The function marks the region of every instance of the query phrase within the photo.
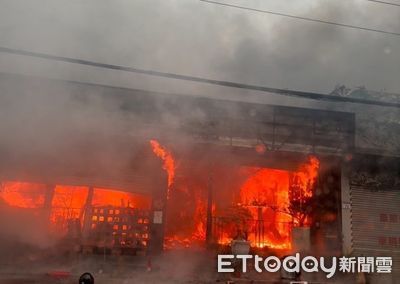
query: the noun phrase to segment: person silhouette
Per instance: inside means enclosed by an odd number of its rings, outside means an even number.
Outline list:
[[[94,284],[94,277],[89,273],[87,272],[85,273],[80,276],[78,284]]]

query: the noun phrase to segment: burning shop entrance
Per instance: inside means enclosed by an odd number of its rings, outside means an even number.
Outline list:
[[[93,252],[100,248],[143,249],[147,247],[150,206],[150,200],[148,196],[107,189],[79,186],[56,185],[51,187],[45,184],[14,181],[6,181],[2,183],[0,197],[7,207],[29,214],[33,214],[33,219],[41,218],[44,226],[47,222],[50,231],[53,236],[64,237],[69,241],[74,241],[76,245],[82,244],[86,249]]]
[[[140,149],[132,161],[122,163],[112,162],[107,158],[108,165],[114,167],[114,171],[109,169],[103,171],[100,165],[94,173],[83,158],[76,163],[76,153],[63,161],[63,167],[58,167],[57,162],[51,167],[34,167],[21,156],[23,163],[17,160],[9,160],[8,167],[3,168],[1,177],[0,202],[1,224],[5,235],[15,235],[16,239],[28,243],[39,243],[43,246],[57,246],[60,252],[72,251],[85,253],[146,254],[149,249],[155,252],[163,250],[164,217],[167,182],[167,175],[162,168],[157,150],[163,148],[155,141],[147,141],[143,143],[133,143],[128,146]],[[157,222],[152,216],[158,214],[162,220]],[[124,143],[120,143],[118,151],[124,151]],[[96,159],[102,160],[100,153]],[[137,164],[136,159],[142,162]]]
[[[239,174],[245,177],[245,181],[241,185],[238,196],[236,197],[237,203],[226,209],[218,212],[219,217],[215,217],[215,238],[218,243],[228,243],[233,237],[241,237],[250,241],[251,245],[259,248],[288,249],[292,248],[291,236],[292,227],[310,227],[311,223],[311,201],[314,195],[319,166],[318,158],[310,157],[308,162],[300,167],[299,171],[295,172],[291,172],[283,170],[253,167],[244,167],[239,169]]]
[[[312,155],[299,156],[288,154],[278,156],[272,152],[267,159],[252,149],[246,151],[208,147],[206,153],[199,147],[195,150],[200,153],[191,153],[184,159],[175,161],[177,165],[174,182],[168,198],[165,246],[167,249],[208,245],[228,246],[235,239],[247,240],[254,249],[288,251],[298,249],[292,230],[312,232],[312,236],[320,246],[332,246],[329,250],[340,251],[339,193],[337,189],[340,185],[340,174],[332,168],[332,162],[323,161]],[[329,235],[336,240],[334,245],[322,234]],[[275,159],[285,157],[287,161],[283,164]]]

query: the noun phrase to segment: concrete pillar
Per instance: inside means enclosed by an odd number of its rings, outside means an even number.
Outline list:
[[[167,177],[168,176],[164,175],[157,187],[153,192],[152,206],[150,214],[150,232],[148,248],[148,254],[155,255],[161,253],[163,250],[165,232],[167,204],[167,192],[168,188]]]
[[[52,202],[54,197],[55,191],[55,185],[49,184],[45,186],[46,187],[44,203],[43,207],[44,211],[43,211],[44,218],[46,221],[47,219],[50,225],[50,220],[52,208]]]
[[[344,255],[349,255],[352,251],[352,226],[351,222],[352,218],[352,205],[351,201],[350,176],[350,166],[348,163],[342,162],[341,171],[341,203],[342,231],[342,251]]]
[[[207,207],[206,234],[206,243],[207,245],[211,245],[212,241],[212,221],[213,223],[212,216],[213,197],[212,178],[212,174],[210,174],[208,182],[208,194]]]
[[[88,237],[91,227],[91,217],[92,203],[94,192],[94,188],[89,186],[88,193],[84,209],[82,213],[83,213],[83,220],[82,231],[84,238]]]

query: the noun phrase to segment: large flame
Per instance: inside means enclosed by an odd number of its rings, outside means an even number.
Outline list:
[[[150,201],[148,197],[143,195],[126,192],[109,189],[95,188],[93,198],[92,205],[96,207],[97,206],[109,206],[122,207],[143,208],[150,208]]]
[[[68,220],[77,219],[82,219],[83,215],[83,208],[87,198],[88,192],[88,188],[81,186],[73,186],[57,185],[54,189],[54,195],[52,199],[51,209],[50,220],[55,230],[60,233],[64,232],[67,228]]]
[[[241,169],[240,174],[247,177],[241,187],[239,195],[239,201],[233,209],[222,214],[227,221],[223,224],[224,230],[219,237],[219,243],[225,244],[229,243],[231,239],[240,236],[246,238],[255,247],[266,247],[276,249],[291,249],[291,231],[294,226],[309,226],[311,222],[310,218],[304,208],[314,195],[313,189],[318,175],[319,165],[319,160],[315,157],[310,157],[307,163],[301,165],[297,172],[254,167],[245,167]]]
[[[252,221],[249,221],[247,225],[247,237],[253,246],[288,249],[291,247],[289,226],[292,219],[285,211],[289,204],[289,197],[288,193],[289,183],[289,172],[280,170],[261,168],[248,168],[244,170],[249,172],[250,176],[244,183],[240,190],[240,205],[248,209],[252,217]]]
[[[39,208],[44,206],[46,187],[44,184],[31,183],[14,181],[8,181],[1,184],[0,192],[0,196],[3,201],[7,204],[14,207],[27,208]]]
[[[301,187],[302,194],[305,198],[309,198],[313,196],[313,191],[314,185],[316,181],[320,164],[319,160],[315,157],[314,156],[310,156],[307,163],[306,163],[302,165],[301,166],[298,171],[294,173],[294,182],[295,182],[299,183],[300,189]]]
[[[231,205],[230,209],[221,215],[216,214],[214,203],[213,210],[213,217],[224,217],[224,228],[218,237],[217,241],[222,244],[227,244],[235,237],[243,233],[253,246],[280,249],[291,249],[291,229],[295,226],[309,226],[312,218],[301,210],[309,205],[308,201],[313,197],[315,185],[318,176],[319,160],[311,156],[308,161],[300,166],[298,170],[293,172],[259,167],[243,167],[237,172],[231,172],[236,176],[243,178],[243,182],[229,184],[221,183],[218,191],[236,192],[236,198],[229,199],[226,203]],[[204,177],[204,172],[197,173],[189,167],[185,177],[174,180],[175,174],[175,162],[171,153],[154,140],[149,141],[155,154],[162,159],[164,163],[163,167],[168,174],[168,190],[174,182],[174,189],[168,201],[166,245],[186,247],[204,242],[206,235],[207,205],[207,181]],[[66,231],[68,220],[75,219],[82,221],[89,192],[89,186],[77,186],[55,185],[51,200],[51,210],[49,215],[52,226],[60,232]],[[9,206],[30,209],[34,210],[44,208],[48,202],[49,187],[44,184],[39,184],[15,181],[7,181],[2,183],[0,194],[0,201]],[[150,208],[150,198],[110,189],[94,188],[91,206],[104,206]],[[220,200],[216,199],[217,208]]]
[[[150,143],[152,147],[152,149],[155,155],[160,158],[163,162],[163,169],[167,172],[168,178],[168,189],[167,196],[169,199],[170,190],[175,178],[175,171],[176,167],[175,165],[175,161],[170,151],[169,151],[164,147],[156,140],[150,140]]]
[[[194,246],[203,245],[206,237],[207,206],[203,184],[197,180],[193,176],[190,178],[177,179],[167,205],[167,217],[165,241],[164,245],[166,249],[187,247]]]

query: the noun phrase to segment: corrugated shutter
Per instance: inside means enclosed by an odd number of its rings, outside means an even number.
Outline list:
[[[390,190],[375,190],[366,186],[359,186],[351,185],[351,192],[352,216],[352,235],[353,253],[357,256],[391,256],[393,259],[393,270],[400,271],[400,189]]]

